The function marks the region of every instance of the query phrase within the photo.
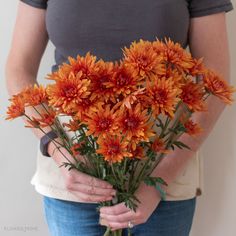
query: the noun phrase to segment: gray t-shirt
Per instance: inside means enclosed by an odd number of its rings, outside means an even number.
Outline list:
[[[55,70],[59,64],[66,61],[68,56],[85,55],[88,50],[96,56],[105,60],[119,60],[122,56],[121,48],[129,45],[132,41],[141,39],[152,40],[156,38],[162,39],[165,37],[169,37],[176,42],[178,42],[185,48],[188,44],[188,37],[189,21],[191,17],[197,17],[225,11],[226,12],[234,9],[230,0],[133,0],[38,0],[21,0],[21,1],[34,7],[46,9],[46,25],[49,38],[55,46],[55,57],[56,65],[51,69]]]

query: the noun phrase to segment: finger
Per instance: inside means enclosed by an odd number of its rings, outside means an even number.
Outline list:
[[[73,180],[76,182],[92,186],[103,188],[109,188],[109,189],[113,188],[113,186],[107,182],[99,179],[92,176],[90,176],[81,172],[77,171],[76,170],[73,174],[75,179]]]
[[[126,223],[129,221],[131,221],[137,218],[138,216],[135,212],[131,211],[118,215],[112,215],[100,213],[100,217],[103,219],[104,219],[109,222]]]
[[[111,215],[117,215],[128,212],[131,210],[128,207],[127,208],[123,202],[121,203],[120,203],[116,205],[108,207],[101,207],[100,209],[100,213]]]
[[[107,226],[107,227],[111,228],[112,231],[119,229],[129,228],[127,227],[129,227],[128,222],[122,223],[116,222],[112,222],[105,220],[103,220],[103,225]]]
[[[108,201],[112,200],[112,196],[108,197],[96,195],[91,195],[80,192],[75,191],[71,191],[72,195],[73,194],[81,200],[81,201],[89,203],[101,202]]]
[[[90,195],[98,195],[108,197],[112,196],[113,197],[115,196],[116,192],[114,189],[99,188],[94,186],[82,184],[80,183],[74,183],[70,186],[70,190],[75,191],[81,192]]]

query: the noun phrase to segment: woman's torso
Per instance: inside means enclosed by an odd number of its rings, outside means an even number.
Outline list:
[[[85,55],[88,50],[99,59],[102,58],[105,60],[119,60],[122,56],[122,52],[121,48],[125,46],[129,46],[132,41],[141,39],[150,40],[155,40],[156,37],[160,39],[168,37],[186,47],[188,43],[189,13],[187,0],[163,0],[159,1],[153,0],[108,0],[47,0],[46,25],[50,39],[56,48],[55,58],[57,66],[65,61],[68,56]]]

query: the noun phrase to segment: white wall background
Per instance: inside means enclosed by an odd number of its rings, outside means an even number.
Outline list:
[[[35,170],[36,158],[36,149],[37,141],[30,131],[25,129],[20,119],[12,122],[8,122],[4,121],[4,115],[8,103],[7,101],[8,97],[5,86],[4,67],[10,44],[16,14],[17,0],[5,1],[0,10],[0,101],[0,187],[1,191],[0,196],[0,236],[44,236],[48,235],[47,228],[43,216],[42,199],[40,195],[35,192],[30,180]],[[204,156],[204,195],[198,198],[196,211],[191,236],[236,236],[236,127],[235,123],[236,111],[236,104],[225,110],[210,136],[203,146]],[[236,60],[236,9],[232,12],[227,14],[229,38],[231,53],[231,69],[232,67],[231,79],[232,83],[236,86],[236,68],[235,64]],[[53,62],[53,48],[50,44],[42,60],[39,76],[41,82],[44,77],[50,70],[50,66]],[[236,6],[236,0],[232,0],[233,4]]]

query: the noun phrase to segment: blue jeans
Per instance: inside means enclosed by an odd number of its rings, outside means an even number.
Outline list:
[[[105,227],[99,225],[99,215],[96,209],[98,205],[93,203],[82,203],[56,199],[44,196],[43,200],[44,206],[44,211],[49,230],[51,236],[102,236],[105,231]],[[191,228],[196,204],[196,197],[188,200],[170,201],[161,201],[146,223],[135,226],[132,230],[132,235],[137,236],[188,236]]]

